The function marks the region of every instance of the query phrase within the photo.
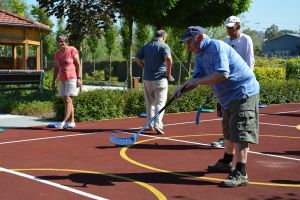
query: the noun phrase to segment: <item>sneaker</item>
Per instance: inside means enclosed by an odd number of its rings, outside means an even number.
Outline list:
[[[244,186],[248,184],[248,175],[246,174],[245,176],[240,173],[240,172],[235,170],[235,171],[232,172],[225,180],[221,182],[220,186],[225,187],[231,187]]]
[[[56,123],[54,127],[59,129],[63,129],[65,125],[65,122],[59,122],[57,123]]]
[[[218,160],[216,164],[208,166],[208,167],[207,171],[210,172],[228,173],[232,173],[234,171],[234,167],[233,167],[232,163],[226,164],[222,162],[222,159]]]
[[[144,130],[147,131],[154,131],[154,128],[151,126],[146,126],[148,127]]]
[[[215,147],[220,148],[224,147],[224,137],[222,136],[219,140],[211,143],[211,146]]]
[[[75,122],[70,122],[72,123],[67,123],[62,127],[65,129],[71,129],[76,127],[76,126]]]
[[[163,135],[164,133],[163,129],[156,127],[153,129],[155,130],[157,134]]]

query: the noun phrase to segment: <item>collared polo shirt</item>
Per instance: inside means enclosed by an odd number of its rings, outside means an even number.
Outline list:
[[[236,51],[223,41],[210,39],[207,35],[204,40],[200,45],[201,51],[196,54],[195,63],[193,74],[193,77],[199,77],[199,78],[210,75],[214,72],[218,72],[223,74],[228,75],[228,79],[211,85],[215,96],[217,97],[218,101],[222,106],[223,108],[227,109],[229,105],[232,100],[240,99],[246,96],[252,96],[259,93],[259,84],[257,80],[253,71],[249,67],[246,63]]]
[[[165,43],[156,38],[156,39],[153,40],[147,43],[142,47],[139,50],[135,56],[141,59],[144,59],[144,68],[143,79],[152,81],[155,80],[160,80],[164,78],[165,78],[166,66],[165,60],[165,56],[170,56],[171,54],[169,46]]]

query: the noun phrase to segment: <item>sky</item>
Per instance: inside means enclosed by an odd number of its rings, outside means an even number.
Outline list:
[[[288,30],[299,31],[300,29],[300,0],[252,0],[252,2],[250,5],[250,9],[241,16],[241,20],[244,20],[245,25],[251,28],[251,29],[264,31],[273,24],[277,25],[279,28],[279,30],[288,29]]]
[[[299,12],[300,4],[300,0],[252,0],[249,10],[241,15],[240,16],[242,22],[245,26],[255,30],[261,31],[265,31],[269,27],[274,24],[278,26],[280,30],[286,29],[296,31],[300,31],[300,10]],[[23,0],[28,4],[36,4],[37,6],[36,0]]]

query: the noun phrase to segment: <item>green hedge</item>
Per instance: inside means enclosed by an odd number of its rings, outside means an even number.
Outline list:
[[[91,121],[104,119],[119,118],[130,116],[136,116],[141,113],[146,113],[145,108],[143,92],[142,90],[128,90],[124,91],[114,90],[93,90],[95,91],[83,92],[78,96],[74,98],[75,115],[76,121]],[[36,116],[48,118],[54,116],[58,120],[62,120],[64,113],[64,107],[62,98],[56,97],[55,93],[46,90],[43,95],[33,91],[13,92],[0,93],[0,112],[7,113]],[[300,80],[293,80],[283,81],[273,80],[275,81],[260,82],[261,87],[260,98],[260,102],[263,104],[291,103],[300,102]],[[202,104],[211,92],[210,87],[200,87],[188,93],[181,98],[173,102],[166,110],[167,113],[186,112],[196,111]],[[212,101],[205,108],[216,109],[216,99],[212,97]],[[176,88],[174,86],[170,86],[168,99],[170,98]]]
[[[12,91],[0,93],[0,112],[5,113],[15,114],[22,115],[36,116],[46,118],[50,118],[54,116],[55,115],[55,111],[53,101],[54,93],[49,91],[45,90],[46,91],[42,94],[36,91]]]
[[[95,90],[93,91],[83,92],[78,96],[74,98],[75,117],[76,121],[91,121],[105,119],[128,117],[137,116],[142,113],[146,113],[144,98],[142,90],[128,90],[124,91],[116,90]],[[207,97],[211,92],[208,87],[204,87],[190,92],[174,102],[166,109],[166,113],[187,112],[193,111],[197,110]],[[62,98],[56,97],[54,103],[54,107],[57,113],[56,118],[58,120],[62,120],[64,113],[64,107]],[[214,108],[216,103],[214,98],[207,106],[207,108]],[[171,87],[169,91],[168,101],[176,88]]]
[[[293,79],[300,80],[300,57],[295,58],[291,59],[285,61],[284,63],[286,70],[286,78],[289,79]]]
[[[254,70],[254,72],[258,81],[263,82],[279,80],[285,80],[286,78],[286,69],[283,67],[255,67]]]
[[[133,90],[124,91],[114,90],[93,90],[95,91],[83,92],[74,99],[75,115],[76,121],[91,121],[104,119],[119,118],[130,116],[137,116],[138,114],[145,113],[145,108],[143,91]],[[260,103],[265,104],[289,103],[296,102],[300,102],[300,80],[295,80],[283,81],[273,80],[275,81],[261,82]],[[181,98],[175,101],[166,109],[166,113],[188,112],[197,111],[211,92],[210,87],[200,87],[188,93]],[[62,98],[56,98],[55,103],[55,109],[57,112],[56,116],[58,120],[62,120],[64,111]],[[216,100],[214,96],[209,104],[205,108],[216,109]],[[168,100],[170,98],[176,88],[172,86],[169,90]]]
[[[300,57],[293,57],[295,58],[285,59],[274,58],[272,59],[261,59],[263,58],[256,59],[255,64],[254,72],[257,73],[258,69],[260,74],[258,74],[259,78],[268,80],[268,76],[271,76],[276,77],[280,76],[278,80],[282,80],[282,72],[280,72],[280,75],[277,75],[277,68],[284,68],[285,70],[285,79],[287,80],[294,79],[299,80],[300,78]],[[268,72],[268,74],[267,72],[265,77],[263,71],[261,74],[261,70],[266,67]],[[271,69],[275,69],[272,73]]]
[[[264,83],[261,83],[260,101],[264,104],[268,104],[289,103],[295,103],[300,102],[300,80],[290,80],[288,81],[272,81]]]

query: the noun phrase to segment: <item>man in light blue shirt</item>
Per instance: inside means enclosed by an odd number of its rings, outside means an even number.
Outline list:
[[[175,91],[174,95],[177,99],[184,93],[193,89],[201,85],[210,85],[217,100],[221,104],[222,108],[223,118],[222,122],[223,132],[225,139],[225,152],[223,158],[219,160],[215,164],[208,167],[208,172],[221,172],[230,173],[227,179],[221,182],[221,186],[228,187],[242,186],[248,184],[248,176],[246,172],[246,166],[248,149],[249,143],[258,144],[258,120],[259,84],[255,77],[254,73],[236,51],[223,41],[210,39],[204,32],[204,28],[197,26],[191,26],[187,28],[181,41],[186,43],[189,50],[196,54],[193,77],[186,82],[181,88]],[[232,163],[235,152],[237,161],[235,169]]]
[[[226,19],[225,24],[228,36],[224,39],[224,42],[228,44],[238,53],[252,70],[254,70],[254,66],[255,62],[254,56],[253,43],[251,37],[241,32],[241,27],[239,18],[235,16],[231,16]],[[224,137],[222,136],[218,141],[212,142],[211,146],[218,147],[224,147]],[[217,104],[217,115],[218,117],[222,117],[221,108],[220,104]]]

